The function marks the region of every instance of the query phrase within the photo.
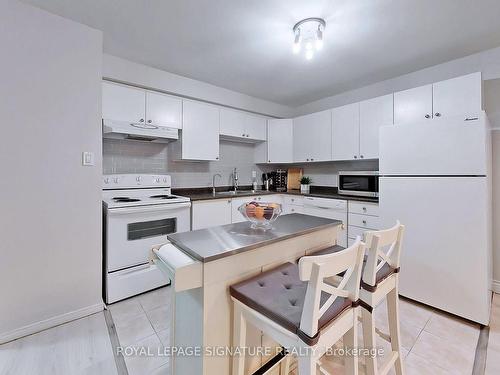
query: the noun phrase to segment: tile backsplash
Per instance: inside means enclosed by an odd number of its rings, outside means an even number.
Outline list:
[[[251,144],[225,141],[220,141],[220,160],[216,162],[196,162],[177,160],[169,153],[169,145],[135,141],[103,139],[103,174],[120,173],[140,173],[167,174],[171,175],[173,187],[204,187],[211,186],[213,174],[218,173],[222,175],[222,179],[217,179],[217,185],[232,185],[231,174],[234,167],[238,168],[240,185],[250,185],[252,181],[252,171],[256,171],[259,184],[261,174],[280,168],[286,169],[289,165],[276,166],[258,165],[254,163],[255,146]],[[378,170],[378,160],[366,160],[362,161],[330,162],[310,164],[294,165],[304,169],[304,174],[311,177],[314,185],[337,186],[338,170]]]
[[[240,185],[250,185],[252,181],[252,171],[256,171],[259,184],[261,174],[276,169],[270,166],[259,166],[254,163],[254,155],[255,145],[225,141],[220,141],[220,160],[215,162],[199,162],[176,160],[169,152],[169,145],[122,140],[103,139],[103,174],[122,173],[150,173],[167,174],[171,175],[173,187],[206,187],[212,185],[212,176],[216,173],[222,174],[222,179],[217,179],[217,185],[232,185],[231,175],[234,167],[238,169]]]

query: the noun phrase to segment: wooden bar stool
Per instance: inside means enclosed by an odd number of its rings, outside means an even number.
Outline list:
[[[359,238],[351,247],[335,253],[323,255],[301,257],[299,264],[287,263],[230,287],[230,292],[234,305],[233,348],[244,348],[246,341],[246,328],[247,322],[263,332],[292,353],[297,353],[299,375],[316,375],[317,360],[342,337],[346,347],[357,348],[358,301],[365,244]],[[232,375],[243,375],[245,355],[234,355],[233,361]],[[346,374],[358,374],[358,360],[354,355],[346,358]],[[343,273],[342,280],[335,287],[324,282],[325,279]]]
[[[367,375],[386,375],[394,365],[397,375],[405,374],[402,361],[399,316],[398,288],[401,246],[405,227],[398,222],[395,226],[386,230],[365,232],[366,247],[368,252],[363,271],[360,294],[364,344],[365,348],[376,348],[376,332],[373,309],[385,299],[387,300],[387,305],[389,321],[389,332],[392,354],[387,362],[379,369],[377,365],[377,357],[368,356],[366,360]]]

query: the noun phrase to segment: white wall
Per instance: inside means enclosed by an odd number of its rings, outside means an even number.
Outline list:
[[[295,115],[299,115],[311,113],[383,95],[439,81],[474,72],[481,71],[483,80],[487,80],[500,78],[500,47],[461,58],[394,78],[333,96],[321,99],[295,108]]]
[[[2,0],[0,4],[0,45],[3,51],[0,64],[2,75],[0,87],[0,113],[2,132],[0,139],[1,178],[0,185],[0,342],[16,338],[102,309],[101,272],[101,204],[100,177],[101,173],[100,86],[102,55],[102,35],[98,31],[12,0]],[[95,152],[97,164],[93,167],[81,167],[81,154],[83,150]]]
[[[189,98],[201,100],[216,104],[242,109],[247,111],[275,117],[291,117],[294,112],[293,108],[261,99],[192,79],[188,78],[130,61],[107,54],[104,54],[103,61],[103,77],[109,79],[139,86]]]

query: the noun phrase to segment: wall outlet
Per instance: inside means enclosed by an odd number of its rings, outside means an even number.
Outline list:
[[[252,178],[256,178],[256,171],[252,171]]]
[[[93,152],[82,152],[82,165],[85,166],[93,166],[95,165],[94,154]]]

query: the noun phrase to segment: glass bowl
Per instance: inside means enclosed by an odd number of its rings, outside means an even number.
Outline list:
[[[238,209],[241,214],[251,223],[251,228],[256,229],[262,229],[266,230],[272,228],[272,223],[279,217],[282,212],[281,204],[270,202],[259,202],[254,201],[242,204]]]

